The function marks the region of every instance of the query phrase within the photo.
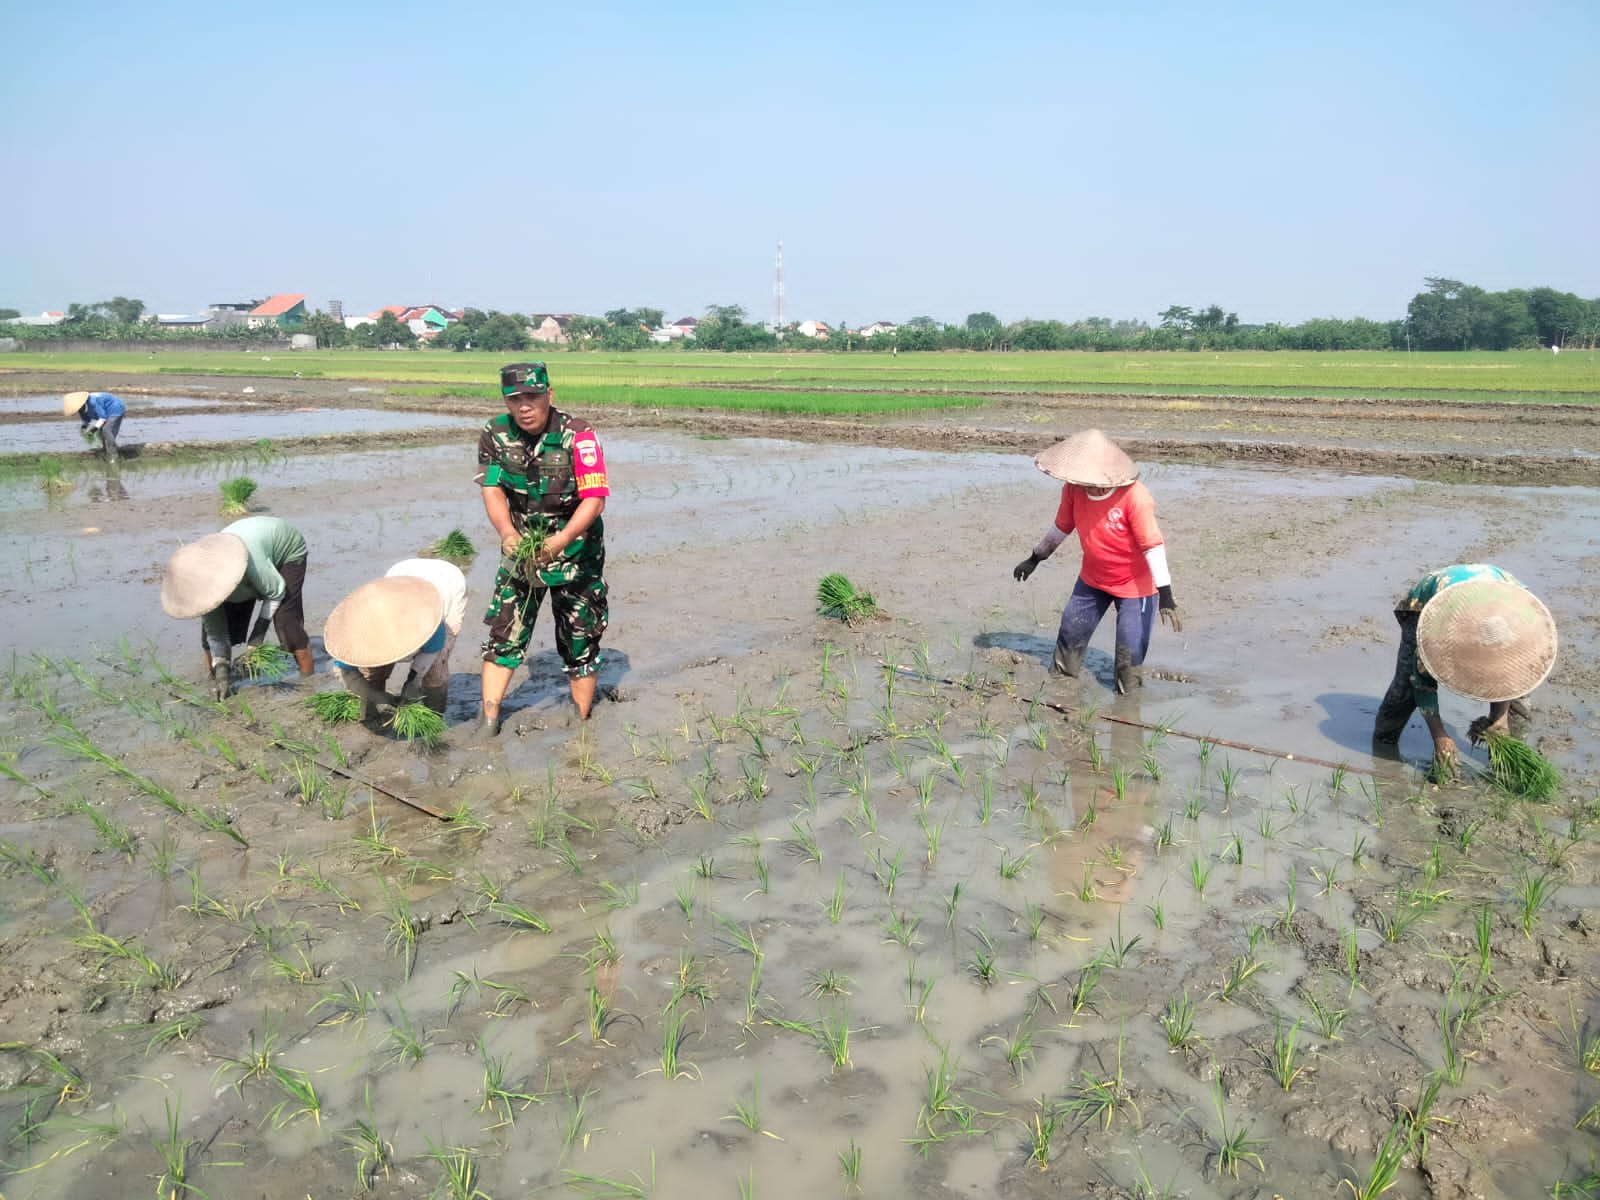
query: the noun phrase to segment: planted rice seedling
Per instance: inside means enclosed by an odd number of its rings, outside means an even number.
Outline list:
[[[846,883],[844,871],[841,869],[837,877],[834,889],[825,902],[824,907],[831,923],[838,924],[844,911],[846,898]]]
[[[271,1067],[271,1075],[285,1094],[284,1098],[268,1112],[267,1119],[276,1128],[281,1128],[302,1116],[311,1116],[320,1129],[322,1104],[309,1075],[301,1071],[275,1064]]]
[[[833,573],[825,576],[819,581],[817,593],[818,611],[823,615],[843,620],[847,624],[853,625],[879,615],[880,611],[876,601],[870,594],[858,590],[845,575]]]
[[[1170,1049],[1187,1051],[1200,1045],[1195,1029],[1195,1007],[1186,987],[1182,994],[1169,997],[1165,1008],[1158,1018]]]
[[[488,1128],[493,1129],[514,1125],[517,1106],[524,1110],[540,1099],[537,1095],[518,1090],[507,1081],[507,1056],[492,1057],[481,1038],[478,1047],[484,1070],[482,1086],[483,1099],[477,1111],[481,1113],[498,1113],[499,1120]]]
[[[852,1136],[845,1149],[838,1153],[842,1174],[849,1189],[853,1191],[859,1191],[862,1160],[861,1148]]]
[[[1099,1125],[1102,1130],[1108,1130],[1119,1112],[1130,1111],[1135,1124],[1142,1123],[1142,1116],[1126,1084],[1123,1071],[1124,1039],[1119,1035],[1116,1046],[1116,1065],[1114,1071],[1097,1074],[1086,1071],[1080,1072],[1080,1082],[1074,1086],[1060,1106],[1062,1113],[1073,1117],[1078,1125]]]
[[[388,723],[398,737],[410,743],[419,744],[426,751],[431,752],[437,749],[442,742],[445,730],[444,718],[420,701],[396,705]]]
[[[1286,1027],[1281,1015],[1275,1016],[1273,1044],[1270,1050],[1262,1054],[1264,1064],[1274,1079],[1285,1092],[1289,1091],[1293,1083],[1306,1069],[1301,1059],[1298,1037],[1302,1024],[1302,1019],[1296,1019],[1292,1026]]]
[[[1211,1131],[1215,1164],[1218,1174],[1227,1174],[1238,1179],[1243,1166],[1253,1164],[1264,1176],[1265,1170],[1264,1163],[1254,1147],[1266,1145],[1268,1140],[1248,1137],[1251,1126],[1230,1122],[1224,1100],[1221,1080],[1213,1080],[1213,1101],[1218,1120],[1217,1128]]]
[[[386,1033],[385,1041],[392,1048],[389,1063],[414,1063],[420,1061],[433,1043],[426,1031],[414,1026],[402,1002],[397,997],[396,1002],[399,1018]]]
[[[369,1083],[365,1092],[365,1117],[340,1133],[340,1139],[351,1151],[356,1160],[355,1167],[358,1189],[365,1191],[373,1190],[380,1172],[387,1180],[393,1158],[393,1145],[379,1134],[371,1105]]]
[[[1561,788],[1561,775],[1547,759],[1527,743],[1508,735],[1492,735],[1485,740],[1490,767],[1490,777],[1495,784],[1510,795],[1536,802],[1543,802],[1554,798]]]
[[[443,1195],[449,1200],[492,1200],[478,1185],[479,1176],[476,1160],[476,1152],[470,1148],[458,1146],[437,1146],[429,1139],[429,1151],[423,1156],[436,1162],[441,1167],[441,1178],[434,1191],[433,1196]]]
[[[1531,938],[1531,932],[1540,912],[1553,901],[1556,891],[1556,884],[1550,872],[1542,872],[1535,875],[1524,870],[1520,874],[1513,896],[1517,904],[1520,924],[1526,936]]]
[[[258,489],[257,481],[245,476],[241,476],[226,480],[219,484],[222,498],[220,509],[221,516],[244,516],[250,511],[249,502]]]
[[[198,1143],[193,1139],[183,1137],[180,1132],[181,1097],[176,1105],[170,1100],[165,1101],[166,1123],[167,1131],[165,1137],[152,1136],[162,1164],[162,1170],[157,1180],[156,1193],[159,1200],[173,1200],[191,1193],[204,1197],[205,1193],[201,1192],[190,1183],[191,1157]]]

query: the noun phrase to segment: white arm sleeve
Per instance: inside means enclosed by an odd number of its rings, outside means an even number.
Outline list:
[[[275,599],[265,599],[262,603],[258,619],[263,620],[271,620],[280,605],[282,597]]]
[[[1165,552],[1164,545],[1158,545],[1145,551],[1145,559],[1150,569],[1156,587],[1170,586],[1171,580]]]
[[[226,662],[231,660],[232,654],[232,647],[229,641],[228,634],[224,632],[220,637],[211,632],[207,632],[205,638],[207,648],[214,661]]]
[[[410,672],[419,679],[434,665],[443,649],[436,651],[419,652],[411,659]]]
[[[1035,557],[1042,559],[1049,558],[1065,539],[1067,535],[1058,528],[1052,524],[1046,535],[1042,538],[1032,552]]]

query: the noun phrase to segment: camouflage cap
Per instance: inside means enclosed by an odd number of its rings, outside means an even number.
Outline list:
[[[518,394],[541,394],[547,392],[550,387],[546,364],[541,361],[508,364],[500,369],[500,376],[502,395],[507,396]]]

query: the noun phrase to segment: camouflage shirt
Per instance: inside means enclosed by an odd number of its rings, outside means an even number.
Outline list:
[[[521,431],[507,412],[489,419],[479,437],[475,482],[482,487],[498,487],[505,493],[515,529],[524,533],[530,515],[543,514],[563,522],[572,516],[582,498],[610,495],[605,465],[597,434],[588,422],[552,408],[544,434],[536,435]],[[589,531],[588,540],[594,542],[602,530],[598,519]]]

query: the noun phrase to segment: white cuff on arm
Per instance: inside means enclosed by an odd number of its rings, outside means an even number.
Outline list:
[[[271,620],[275,614],[281,603],[281,599],[266,599],[262,603],[259,615],[259,620]]]
[[[1033,556],[1040,559],[1045,559],[1051,556],[1065,539],[1067,535],[1056,526],[1052,525],[1047,533],[1032,551]]]
[[[205,638],[207,648],[214,661],[230,661],[232,656],[232,646],[226,632],[219,637],[213,634],[207,634]]]
[[[1171,585],[1171,579],[1163,543],[1144,551],[1146,561],[1151,572],[1154,584],[1158,588]]]

